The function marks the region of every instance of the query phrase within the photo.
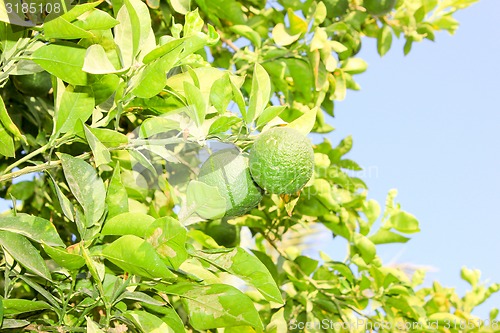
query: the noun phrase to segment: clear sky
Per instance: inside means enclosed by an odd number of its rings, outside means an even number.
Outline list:
[[[456,14],[461,26],[453,36],[443,33],[436,34],[436,42],[415,43],[410,54],[403,57],[401,40],[383,59],[378,56],[375,43],[365,41],[359,56],[369,63],[368,71],[356,77],[363,89],[359,92],[349,92],[345,101],[336,104],[335,118],[329,122],[337,129],[327,136],[335,143],[347,135],[353,134],[354,146],[348,156],[370,170],[365,178],[370,190],[369,196],[383,204],[388,189],[397,188],[399,192],[397,200],[404,209],[414,214],[420,220],[422,232],[413,236],[406,245],[384,245],[378,250],[385,262],[409,263],[434,266],[438,271],[429,274],[430,279],[436,279],[448,286],[454,286],[463,293],[467,285],[459,279],[460,268],[464,265],[482,270],[482,279],[500,282],[500,130],[500,0],[480,0],[478,3]],[[487,308],[500,307],[500,294],[476,313],[483,319],[487,319]]]

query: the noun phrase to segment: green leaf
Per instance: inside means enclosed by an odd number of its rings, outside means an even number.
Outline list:
[[[43,33],[47,39],[69,39],[94,38],[93,34],[69,22],[63,17],[58,17],[44,23],[43,28]]]
[[[156,252],[153,246],[141,238],[134,235],[126,235],[121,237],[103,249],[102,254],[105,258],[109,260],[114,264],[127,272],[149,278],[161,278],[170,281],[175,280],[176,276],[171,272]]]
[[[31,323],[30,322],[25,320],[9,319],[4,319],[4,320],[1,327],[3,329],[12,329],[19,328],[19,329],[29,325]]]
[[[52,183],[53,189],[57,197],[63,213],[69,220],[74,222],[74,218],[73,213],[74,209],[73,206],[69,200],[62,192],[59,186],[55,180],[49,172],[48,174]]]
[[[60,154],[64,174],[70,189],[76,199],[83,208],[85,217],[85,226],[89,228],[95,225],[104,214],[106,193],[103,181],[97,174],[94,168],[82,159],[76,158],[66,154]]]
[[[16,216],[0,216],[0,230],[11,232],[25,236],[37,242],[53,246],[65,246],[53,224],[47,220],[35,216],[18,213]]]
[[[287,107],[286,105],[280,105],[276,106],[270,106],[264,109],[263,111],[257,119],[256,125],[258,129],[261,128],[275,118],[281,114]]]
[[[294,13],[294,11],[290,8],[287,9],[287,14],[290,25],[290,30],[291,34],[295,35],[296,34],[303,34],[307,32],[308,28],[308,23],[302,18]]]
[[[93,44],[87,48],[87,49],[82,70],[88,73],[93,74],[102,74],[117,73],[121,70],[117,70],[108,57],[104,48],[99,44]]]
[[[163,90],[167,81],[167,73],[174,65],[177,61],[182,49],[178,48],[167,55],[153,61],[144,67],[134,79],[138,82],[134,82],[134,86],[132,93],[136,96],[142,98],[151,98],[155,96]]]
[[[21,181],[10,186],[7,191],[7,195],[11,195],[17,200],[26,200],[30,198],[34,193],[35,189],[35,183],[32,181]]]
[[[457,29],[459,25],[459,22],[455,19],[451,15],[445,15],[433,21],[432,20],[432,25],[438,28],[438,29],[447,30],[450,34],[454,34],[454,33]]]
[[[104,331],[100,329],[99,325],[91,319],[89,317],[85,316],[86,320],[86,332],[89,333],[104,333]]]
[[[43,301],[35,301],[23,299],[3,299],[3,310],[5,315],[16,315],[29,312],[51,309],[50,305]]]
[[[189,0],[168,0],[168,1],[174,10],[178,13],[184,15],[189,11],[191,1]]]
[[[240,89],[235,83],[231,81],[231,85],[233,93],[233,97],[234,101],[238,107],[243,119],[247,119],[247,111],[244,98],[242,93]]]
[[[346,83],[346,76],[343,70],[339,69],[336,69],[333,74],[335,79],[335,84],[334,99],[340,101],[344,100],[346,95],[347,88]]]
[[[54,139],[61,133],[71,132],[75,132],[75,128],[79,121],[84,122],[91,116],[94,108],[94,99],[85,92],[74,92],[67,90],[63,93],[55,120],[56,124],[55,128],[56,132]]]
[[[316,117],[317,114],[319,109],[316,107],[313,108],[308,110],[301,116],[289,123],[286,127],[294,128],[295,129],[304,135],[308,135],[311,131],[315,125]]]
[[[247,25],[235,25],[230,27],[230,30],[236,34],[238,34],[242,36],[251,41],[253,45],[257,48],[260,48],[262,43],[262,39],[258,32],[257,32]]]
[[[141,50],[141,46],[145,43],[151,31],[151,18],[146,4],[139,0],[125,0],[123,5],[118,12],[116,19],[121,23],[114,27],[114,31],[115,41],[120,51],[122,62],[122,67],[125,69],[129,68],[133,63],[135,58]]]
[[[114,302],[115,304],[119,302],[124,299],[138,301],[144,304],[152,305],[157,306],[164,306],[167,304],[166,303],[158,300],[144,293],[135,291],[134,292],[124,291]]]
[[[285,320],[284,311],[285,307],[283,307],[273,314],[269,323],[266,327],[266,328],[265,332],[272,333],[283,333],[288,332],[289,323]],[[321,1],[320,4],[322,4]]]
[[[386,229],[381,228],[374,234],[369,237],[369,240],[376,244],[400,243],[405,243],[410,239],[399,234],[393,232]]]
[[[18,128],[14,123],[11,118],[7,110],[2,97],[0,95],[0,122],[3,127],[15,137],[22,140],[26,143],[26,138],[23,136]]]
[[[406,41],[404,45],[404,55],[408,55],[411,50],[413,43],[413,38],[411,37],[407,37]]]
[[[366,70],[368,66],[366,62],[362,59],[360,58],[349,58],[342,63],[342,68],[345,73],[354,74],[358,74],[362,73]]]
[[[188,258],[188,254],[186,250],[185,245],[187,238],[187,232],[185,227],[181,225],[179,221],[171,217],[165,217],[158,219],[149,225],[144,237],[156,250],[156,251],[164,261],[168,262],[170,266],[176,269]]]
[[[125,212],[129,211],[128,197],[127,192],[122,182],[120,172],[120,166],[119,162],[117,162],[108,186],[106,197],[106,202],[108,209],[108,219]]]
[[[209,129],[209,134],[219,134],[224,133],[230,129],[233,126],[240,123],[241,122],[241,118],[233,116],[227,117],[228,116],[223,116],[218,118],[212,123],[212,124]]]
[[[277,45],[281,46],[285,46],[289,45],[293,43],[299,39],[301,35],[301,33],[293,34],[287,30],[283,23],[279,23],[273,28],[272,32],[272,36]]]
[[[381,210],[380,206],[376,200],[371,199],[367,201],[366,201],[363,206],[362,208],[363,212],[367,218],[370,225],[372,225],[378,218],[380,216]]]
[[[465,281],[466,281],[474,288],[476,287],[479,282],[481,274],[482,273],[478,270],[473,270],[469,269],[466,267],[462,267],[461,272],[461,278]]]
[[[228,73],[226,73],[221,77],[213,82],[210,92],[210,103],[215,107],[219,114],[223,114],[225,113],[230,102],[232,98],[232,90],[230,82],[230,78]]]
[[[90,128],[90,131],[107,147],[118,147],[127,144],[128,140],[127,136],[123,134],[113,130],[102,128]]]
[[[37,249],[31,244],[29,240],[22,235],[6,231],[0,231],[0,246],[12,256],[18,263],[34,273],[50,281],[51,277],[50,272]]]
[[[217,188],[198,181],[192,180],[187,187],[186,198],[188,207],[193,211],[203,218],[208,219],[215,219],[223,217],[226,212],[226,199],[221,196]],[[210,197],[210,201],[206,199]]]
[[[165,288],[164,292],[168,294],[176,295],[180,297],[187,312],[191,325],[198,330],[205,330],[214,328],[240,326],[251,326],[259,330],[263,330],[263,325],[253,302],[249,297],[230,285],[221,284],[217,284],[202,286],[191,284],[176,284]]]
[[[115,19],[110,15],[104,11],[97,9],[92,9],[80,17],[77,21],[73,22],[74,25],[78,27],[88,31],[93,30],[106,30],[110,29],[119,24],[119,21]]]
[[[184,89],[186,97],[188,104],[189,116],[195,123],[198,127],[202,125],[206,115],[207,107],[204,97],[201,93],[200,89],[194,85],[186,81],[184,84]]]
[[[84,258],[80,255],[68,252],[68,250],[62,249],[56,247],[52,247],[47,245],[42,245],[45,252],[50,257],[59,265],[69,270],[77,270],[84,266],[85,262]]]
[[[48,72],[64,81],[74,85],[87,85],[87,74],[82,69],[84,62],[86,51],[86,49],[76,46],[76,44],[48,44],[36,50],[32,55],[31,59]]]
[[[229,252],[225,251],[198,251],[196,255],[222,270],[239,277],[240,278],[257,289],[262,294],[266,300],[278,303],[283,304],[283,299],[274,279],[264,264],[256,257],[250,254],[242,248],[238,247]]]
[[[271,82],[269,76],[267,72],[261,65],[256,63],[254,68],[252,82],[252,89],[250,94],[250,98],[249,105],[246,115],[244,118],[245,122],[248,124],[252,123],[263,111],[268,103],[271,96]]]
[[[182,47],[182,45],[186,39],[173,39],[154,49],[144,56],[143,61],[144,64],[148,64],[153,61],[166,55],[177,50],[182,50],[181,45]]]
[[[384,56],[389,50],[391,48],[392,42],[392,33],[390,28],[388,25],[384,25],[379,31],[379,32],[377,36],[377,50],[380,56]]]
[[[186,13],[185,18],[184,28],[183,29],[184,37],[195,35],[200,32],[201,32],[204,23],[202,19],[199,14],[198,8],[194,9],[196,10]]]
[[[15,157],[15,149],[14,142],[13,138],[12,138],[1,124],[0,125],[0,155],[2,155],[8,157]]]
[[[159,318],[145,311],[136,310],[134,311],[128,311],[122,314],[123,316],[133,322],[137,328],[139,328],[142,332],[161,333],[175,333],[175,331],[171,328],[163,321]]]
[[[371,240],[361,234],[357,233],[353,233],[353,242],[357,249],[359,250],[364,261],[368,264],[374,259],[376,254],[376,250],[375,246]]]
[[[105,222],[100,234],[104,235],[133,235],[144,238],[146,233],[155,220],[152,216],[141,213],[130,212],[126,212],[115,216]]]
[[[111,156],[108,150],[98,139],[90,130],[87,125],[83,124],[85,135],[88,143],[92,151],[94,157],[94,161],[97,168],[101,165],[111,163]]]
[[[419,227],[419,223],[415,216],[409,213],[402,211],[400,211],[393,214],[390,218],[387,226],[393,227],[395,229],[401,232],[409,234],[412,233],[416,233],[420,231]]]

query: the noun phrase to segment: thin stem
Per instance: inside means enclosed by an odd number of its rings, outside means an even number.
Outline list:
[[[232,40],[228,39],[223,36],[223,32],[222,31],[218,29],[217,32],[219,34],[220,40],[224,43],[230,48],[234,51],[237,52],[241,49],[240,48],[234,44]]]
[[[16,167],[34,157],[44,152],[48,147],[48,145],[45,145],[33,151],[22,158],[16,161],[10,165],[4,170],[2,174],[5,174]]]

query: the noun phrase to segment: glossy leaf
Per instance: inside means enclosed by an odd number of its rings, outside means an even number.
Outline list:
[[[209,134],[217,134],[224,133],[230,129],[231,127],[240,123],[241,123],[241,118],[233,116],[227,117],[228,116],[223,116],[221,117],[216,119],[212,124],[209,129]]]
[[[399,243],[405,243],[410,239],[399,234],[393,232],[386,229],[379,229],[376,233],[370,236],[369,239],[375,244]]]
[[[259,64],[255,64],[252,81],[252,89],[250,94],[250,98],[249,105],[246,115],[244,119],[247,124],[253,122],[263,111],[266,107],[268,103],[271,96],[271,82],[268,74],[266,70]]]
[[[386,25],[384,25],[379,31],[377,38],[377,50],[380,56],[384,56],[389,50],[391,48],[392,42],[392,33],[390,28]]]
[[[215,219],[223,217],[226,212],[226,199],[220,195],[217,188],[198,181],[193,181],[189,182],[186,195],[188,207],[202,217],[206,219]]]
[[[98,44],[93,44],[87,48],[87,49],[82,70],[88,73],[93,74],[104,74],[115,73],[119,72],[112,63],[109,59],[104,48]]]
[[[0,230],[12,232],[21,235],[25,236],[37,242],[53,246],[59,246],[63,247],[65,246],[53,224],[49,221],[39,217],[23,214],[18,214],[15,216],[0,216]]]
[[[0,126],[4,125],[3,126],[5,130],[6,130],[16,138],[21,139],[26,142],[26,138],[22,135],[19,129],[14,123],[11,118],[7,110],[2,97],[0,95]]]
[[[5,315],[16,315],[29,312],[46,310],[51,309],[50,305],[43,301],[35,301],[24,299],[2,299],[3,306],[3,310]]]
[[[21,265],[30,271],[50,281],[51,277],[50,273],[43,259],[37,249],[31,244],[29,240],[22,235],[6,231],[0,231],[0,245],[6,251]]]
[[[74,44],[48,44],[36,50],[32,55],[32,60],[48,72],[64,81],[74,85],[85,85],[88,83],[87,79],[87,75],[82,69],[84,62],[86,51],[84,48],[78,47]]]
[[[182,300],[192,326],[198,330],[204,330],[222,327],[245,326],[251,326],[257,329],[263,329],[263,325],[251,299],[237,289],[229,285],[221,284],[217,284],[202,286],[191,284],[179,284],[166,287],[165,293],[180,296]]]
[[[45,252],[50,257],[59,265],[69,270],[77,270],[84,266],[85,262],[84,258],[80,255],[70,252],[66,249],[62,249],[46,245],[42,245]]]
[[[275,118],[281,114],[287,107],[285,106],[270,106],[266,108],[265,108],[258,118],[256,124],[257,128],[261,128]]]
[[[271,274],[263,263],[256,257],[239,247],[229,251],[225,250],[219,251],[199,251],[195,254],[222,270],[234,275],[240,278],[257,289],[262,294],[266,300],[282,304],[283,302],[280,291],[277,286]]]
[[[164,217],[159,219],[158,219],[148,226],[144,236],[147,242],[149,242],[155,248],[157,253],[172,267],[176,269],[186,260],[188,256],[185,246],[187,238],[187,232],[185,227],[180,224],[177,220],[171,217]]]
[[[401,232],[409,234],[412,233],[420,232],[418,220],[413,215],[403,211],[401,211],[391,215],[388,225]]]
[[[106,203],[108,207],[108,219],[113,217],[122,213],[128,212],[129,208],[127,192],[122,182],[120,174],[120,164],[119,161],[116,165],[109,183],[106,195]]]
[[[167,80],[167,73],[174,65],[176,63],[181,52],[181,48],[177,48],[169,53],[169,54],[153,61],[143,68],[136,77],[137,82],[134,82],[134,88],[132,92],[135,96],[143,98],[151,98],[160,93],[165,87]]]
[[[76,158],[66,154],[60,154],[60,158],[62,162],[63,169],[65,177],[72,192],[76,199],[82,207],[85,215],[85,225],[88,229],[97,223],[104,213],[105,207],[105,201],[106,193],[103,181],[98,176],[94,168],[82,159]]]
[[[63,17],[58,17],[54,19],[47,22],[43,25],[43,31],[46,38],[53,39],[70,39],[91,38],[94,36],[89,32],[69,22]]]
[[[83,124],[86,139],[92,151],[94,157],[94,161],[97,167],[103,164],[107,164],[111,162],[111,156],[108,150],[90,130],[87,125]]]
[[[171,328],[163,321],[159,318],[150,313],[143,311],[136,310],[134,311],[130,311],[123,313],[124,317],[132,321],[138,329],[139,328],[142,332],[161,333],[175,333],[175,331]]]
[[[152,216],[140,213],[126,212],[115,216],[105,222],[103,228],[101,231],[101,235],[134,235],[140,237],[145,237],[146,233],[155,220]]]
[[[314,108],[308,110],[301,116],[291,122],[286,126],[295,129],[304,135],[308,135],[314,127],[316,119],[316,116],[318,112],[318,108],[314,106]]]
[[[186,97],[188,104],[189,116],[195,123],[198,127],[202,125],[203,121],[204,121],[207,110],[207,106],[204,97],[201,93],[200,89],[194,85],[188,82],[184,82],[184,89]]]
[[[214,82],[211,88],[210,93],[210,103],[215,107],[219,114],[223,114],[225,113],[230,102],[232,98],[232,90],[229,75],[230,74],[226,73],[216,80]]]
[[[121,237],[103,249],[102,254],[104,257],[125,271],[130,273],[149,278],[161,278],[167,280],[174,280],[176,277],[168,268],[156,252],[154,247],[143,239],[133,235],[126,235]]]
[[[59,133],[73,132],[77,123],[86,121],[92,114],[94,107],[94,98],[87,93],[83,92],[74,92],[67,90],[63,93],[56,117],[56,124],[55,128],[56,132],[56,138]]]
[[[15,150],[14,141],[13,139],[1,124],[0,125],[0,155],[2,155],[8,157],[15,157]]]
[[[375,246],[371,240],[364,236],[358,233],[354,233],[353,238],[353,242],[354,244],[360,252],[362,257],[367,264],[368,264],[374,259],[376,254],[376,250]]]

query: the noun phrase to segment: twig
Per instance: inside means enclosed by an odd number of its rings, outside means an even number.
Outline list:
[[[218,35],[219,33],[220,39],[220,40],[233,50],[236,52],[237,52],[241,49],[233,43],[233,41],[224,37],[222,31],[218,30],[217,31]]]

